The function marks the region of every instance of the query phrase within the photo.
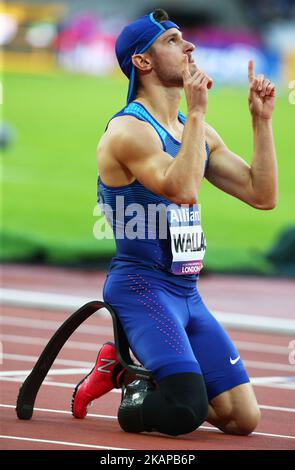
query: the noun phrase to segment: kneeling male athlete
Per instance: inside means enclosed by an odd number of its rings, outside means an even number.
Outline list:
[[[89,402],[115,388],[123,386],[123,395],[118,416],[121,427],[127,432],[156,431],[171,435],[177,435],[192,432],[206,420],[226,433],[247,435],[254,430],[260,420],[260,413],[254,393],[239,353],[225,331],[204,305],[196,286],[205,250],[205,240],[201,229],[198,204],[198,193],[204,176],[215,186],[255,208],[268,210],[275,206],[277,195],[277,170],[271,120],[275,98],[275,86],[261,75],[255,78],[253,61],[249,61],[249,107],[252,119],[254,148],[251,166],[229,149],[214,129],[205,122],[209,87],[213,84],[210,78],[198,68],[193,58],[194,45],[184,39],[177,25],[169,20],[167,13],[162,10],[157,10],[126,26],[116,41],[116,53],[121,69],[129,79],[127,105],[111,119],[98,145],[98,190],[99,202],[112,208],[112,221],[117,247],[104,287],[104,300],[110,304],[119,316],[132,350],[143,366],[153,373],[154,383],[144,380],[136,380],[125,387],[126,373],[119,363],[112,343],[106,343],[100,351],[94,369],[76,387],[73,397],[72,409],[74,417],[85,418]],[[143,219],[145,235],[150,228],[154,237],[119,237],[116,230],[125,229],[130,221],[126,208],[135,203],[140,204],[146,210],[149,205],[162,203],[167,209],[166,220],[170,234],[165,238],[159,237],[159,226],[149,227],[147,217]],[[188,104],[186,117],[178,111],[182,87]],[[118,195],[124,198],[124,215],[116,213],[116,202]]]

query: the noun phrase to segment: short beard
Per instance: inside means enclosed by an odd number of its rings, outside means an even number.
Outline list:
[[[154,64],[154,71],[159,80],[164,86],[169,87],[183,87],[183,80],[182,73],[183,72],[174,70],[173,72],[167,72],[167,71],[160,61],[154,56],[153,58]]]

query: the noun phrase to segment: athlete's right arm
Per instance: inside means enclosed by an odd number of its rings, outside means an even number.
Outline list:
[[[133,118],[124,117],[124,126],[115,126],[115,133],[112,139],[112,154],[121,165],[129,170],[134,177],[147,188],[177,204],[193,204],[197,202],[198,193],[203,177],[206,157],[205,142],[205,131],[204,120],[207,104],[207,85],[210,79],[202,72],[198,70],[193,76],[190,75],[187,60],[184,64],[184,70],[183,77],[188,109],[187,117],[183,133],[181,147],[175,159],[163,151],[160,140],[153,129],[148,124]]]

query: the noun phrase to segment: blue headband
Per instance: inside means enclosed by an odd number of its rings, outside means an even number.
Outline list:
[[[173,28],[180,29],[176,24],[168,20],[161,23],[155,20],[152,13],[151,13],[138,19],[124,28],[116,41],[115,50],[118,62],[122,71],[129,79],[129,85],[127,99],[127,104],[134,100],[134,91],[135,69],[132,60],[132,55],[146,51],[155,40],[168,29]]]

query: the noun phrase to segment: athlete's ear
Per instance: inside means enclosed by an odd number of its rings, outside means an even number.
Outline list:
[[[152,62],[150,57],[146,54],[134,54],[132,57],[132,62],[134,66],[138,69],[143,72],[149,72],[152,68]]]

